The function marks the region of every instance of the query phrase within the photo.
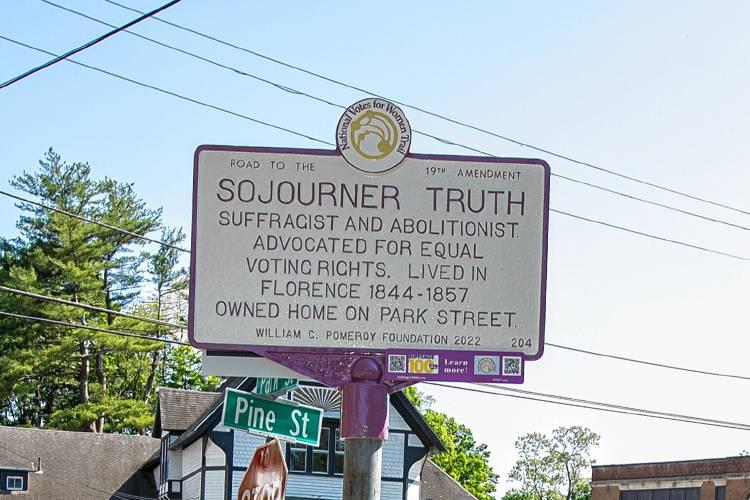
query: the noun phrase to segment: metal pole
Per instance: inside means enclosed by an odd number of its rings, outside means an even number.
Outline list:
[[[341,433],[345,443],[343,500],[380,500],[382,460],[382,445],[388,434],[388,388],[381,382],[383,371],[378,361],[372,358],[359,358],[351,368],[352,382],[343,385]]]
[[[350,438],[345,442],[343,500],[350,500],[359,499],[366,500],[379,500],[381,487],[382,449],[383,441],[378,439]]]

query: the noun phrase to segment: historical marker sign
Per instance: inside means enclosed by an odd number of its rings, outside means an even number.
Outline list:
[[[191,280],[190,337],[195,346],[213,349],[250,349],[254,346],[313,349],[326,348],[379,350],[451,350],[522,354],[527,361],[542,355],[545,303],[549,168],[545,161],[535,160],[407,154],[409,125],[378,99],[370,99],[368,107],[347,110],[339,125],[339,151],[211,146],[200,146],[195,153]],[[349,165],[355,158],[365,159],[365,167]]]
[[[287,440],[317,446],[319,442],[323,411],[319,408],[312,407],[282,400],[271,400],[258,395],[232,389],[227,389],[225,393],[222,421],[223,425],[235,429],[247,431],[253,433],[277,437]]]

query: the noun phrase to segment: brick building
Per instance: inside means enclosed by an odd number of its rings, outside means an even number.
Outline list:
[[[750,456],[668,462],[594,466],[592,466],[592,500],[750,500]]]

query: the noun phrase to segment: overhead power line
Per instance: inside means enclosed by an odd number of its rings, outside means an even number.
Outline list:
[[[65,59],[69,62],[128,82],[146,88],[190,102],[226,113],[259,124],[280,130],[317,142],[331,146],[335,146],[333,143],[320,139],[277,125],[266,122],[223,108],[191,98],[148,84],[143,83],[94,66],[70,59]],[[707,248],[662,237],[626,228],[612,224],[554,209],[549,210],[554,212],[581,220],[621,230],[638,235],[695,249],[744,261],[750,260],[749,258]],[[54,55],[50,52],[10,38],[0,35],[0,39],[34,50]],[[443,142],[450,143],[450,141],[437,138]],[[476,150],[467,146],[468,149]],[[0,194],[5,194],[1,190]]]
[[[180,2],[182,0],[173,0],[158,8],[146,13],[137,18],[98,37],[86,43],[63,54],[56,56],[52,59],[21,74],[1,84],[0,89],[1,90],[38,72],[89,48],[126,29]]]
[[[255,56],[276,64],[289,68],[342,87],[375,97],[386,99],[400,105],[448,122],[524,147],[582,166],[590,168],[687,198],[741,213],[745,215],[750,215],[750,211],[743,210],[724,203],[713,201],[701,196],[691,194],[659,184],[638,178],[588,162],[577,159],[548,149],[470,124],[424,108],[378,94],[372,91],[324,75],[244,47],[229,42],[188,27],[154,16],[153,19],[173,27],[220,44]],[[136,13],[143,13],[138,10],[113,0],[104,0],[111,4]]]
[[[651,234],[602,221],[581,216],[552,208],[550,208],[550,212],[556,213],[580,220],[600,225],[638,235],[648,238],[670,243],[694,249],[701,251],[715,254],[743,261],[750,261],[750,257],[746,257],[734,254],[716,250],[701,246],[688,243],[673,239]]]
[[[610,408],[539,398],[517,394],[507,394],[486,390],[445,384],[434,382],[424,382],[428,385],[443,387],[451,389],[486,394],[501,397],[533,401],[564,406],[580,408],[603,412],[628,415],[632,415],[662,420],[674,421],[714,427],[726,428],[750,431],[750,425],[741,424],[739,425],[729,422],[724,422],[720,424],[701,421],[693,417],[681,418],[656,415],[648,412],[648,410],[641,410],[634,408],[633,411],[619,410],[614,408]]]
[[[159,87],[141,82],[109,71],[68,58],[66,61],[113,77],[141,87],[150,89],[160,93],[228,114],[240,118],[262,125],[302,137],[309,140],[331,146],[335,146],[335,144],[277,125],[250,117],[233,111],[176,93]],[[2,39],[26,48],[50,55],[55,55],[54,53],[7,37],[0,35],[0,39]]]
[[[122,317],[148,323],[180,329],[186,329],[186,325],[179,324],[127,313],[122,312],[87,304],[80,303],[59,298],[35,293],[0,285],[0,291],[25,296],[32,298],[90,310]]]
[[[648,204],[703,220],[732,227],[746,231],[750,231],[750,227],[723,220],[710,217],[669,205],[650,200],[607,188],[602,186],[552,172],[553,176],[570,182],[586,186],[622,197],[643,203]]]
[[[129,34],[164,48],[169,49],[242,76],[248,77],[269,85],[279,90],[295,95],[300,96],[340,109],[346,109],[346,106],[259,76],[219,62],[215,60],[135,32],[130,30],[124,30]],[[551,173],[552,176],[571,182],[639,202],[644,203],[707,221],[749,231],[750,227],[745,226],[699,214],[686,210],[621,192],[595,184],[555,173]],[[497,155],[418,130],[413,128],[414,133],[427,137],[447,145],[458,147],[487,156],[493,157]],[[112,24],[74,9],[60,5],[50,0],[40,0],[41,2],[62,10],[109,27],[115,27]]]
[[[588,355],[667,369],[704,375],[745,380],[750,380],[749,376],[709,371],[653,362],[611,354],[607,354],[545,341],[545,346]],[[139,321],[181,329],[187,328],[185,324],[168,322],[146,317],[80,303],[9,287],[0,285],[0,291],[26,296],[37,299],[59,303],[72,306],[120,316]],[[176,291],[181,289],[169,290]]]
[[[512,394],[504,394],[489,390],[475,389],[432,382],[425,382],[429,385],[492,395],[533,401],[605,412],[646,417],[716,427],[736,429],[750,431],[750,425],[740,423],[680,414],[670,413],[593,401],[557,395],[524,390],[487,384],[473,384],[479,386],[519,393],[524,395]],[[88,327],[40,318],[18,315],[0,311],[0,315],[36,321],[47,322],[78,328],[95,329],[92,327]],[[130,336],[134,335],[100,329],[96,329],[106,333]],[[137,336],[138,337],[156,341],[169,342],[169,339],[159,339]],[[170,341],[184,345],[190,345],[180,342]],[[11,451],[1,445],[6,450]]]
[[[569,346],[549,342],[545,341],[545,347],[548,346],[564,350],[592,356],[605,358],[638,364],[698,374],[705,375],[743,380],[750,380],[749,376],[695,369],[679,366],[642,360],[618,355],[602,353],[598,352]]]
[[[155,239],[121,228],[85,217],[71,212],[47,205],[38,202],[24,197],[0,190],[0,194],[19,201],[30,204],[71,217],[115,231],[140,239],[165,246],[180,251],[189,253],[190,251],[184,248]],[[0,38],[4,38],[1,34]]]
[[[189,343],[166,338],[160,338],[114,330],[101,328],[45,318],[23,315],[4,311],[0,311],[0,315],[30,321],[47,323],[70,328],[90,330],[112,335],[122,336],[136,338],[143,340],[189,346]]]
[[[628,411],[636,411],[661,416],[693,420],[700,422],[718,424],[724,425],[729,424],[740,427],[745,427],[750,431],[750,424],[746,424],[719,420],[680,414],[645,409],[641,409],[623,405],[600,402],[560,395],[532,391],[520,389],[503,385],[497,385],[482,383],[474,383],[473,385],[490,388],[503,391],[511,392],[533,396],[572,402],[609,408]]]

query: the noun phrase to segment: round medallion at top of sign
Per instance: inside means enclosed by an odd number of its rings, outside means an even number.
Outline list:
[[[376,98],[369,98],[357,102],[346,109],[338,123],[336,135],[338,149],[346,161],[355,168],[367,173],[383,173],[393,168],[402,162],[409,150],[412,134],[410,125],[403,111],[391,102]]]

